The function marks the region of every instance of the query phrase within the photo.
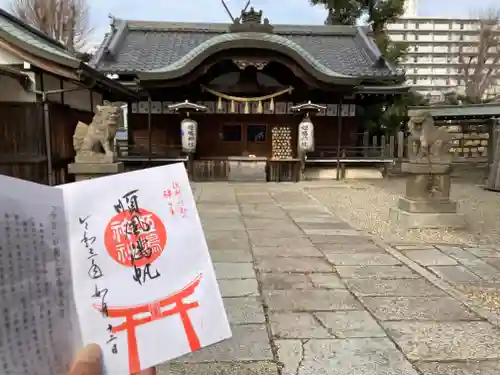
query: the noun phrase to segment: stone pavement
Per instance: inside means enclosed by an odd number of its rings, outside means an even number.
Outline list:
[[[428,277],[429,272],[409,259],[418,260],[419,253],[406,253],[384,245],[380,241],[352,228],[302,191],[301,185],[275,184],[236,184],[215,183],[196,185],[195,193],[209,248],[233,331],[233,338],[160,366],[159,375],[173,374],[206,375],[307,375],[311,374],[362,375],[491,375],[500,373],[500,330],[477,309],[467,307],[451,287],[437,283]],[[435,267],[457,266],[438,263]],[[421,252],[420,258],[434,255]]]
[[[461,284],[496,284],[500,285],[500,248],[494,247],[481,247],[457,245],[433,244],[394,244],[391,246],[413,261],[426,268],[444,280],[454,285],[458,286]]]

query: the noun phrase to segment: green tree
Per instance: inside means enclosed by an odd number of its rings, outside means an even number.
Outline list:
[[[355,24],[362,15],[364,8],[363,1],[353,0],[310,0],[311,4],[315,6],[321,6],[327,10],[328,14],[324,24],[331,25],[336,24],[351,25]]]
[[[407,51],[407,44],[403,42],[395,42],[390,40],[387,31],[387,25],[395,21],[403,15],[405,0],[309,0],[313,6],[322,6],[329,12],[325,24],[334,24],[354,25],[363,17],[373,30],[373,37],[384,58],[391,63],[399,63]],[[391,133],[401,129],[407,122],[407,107],[414,105],[425,105],[429,102],[420,95],[412,92],[398,97],[391,103],[373,105],[365,108],[361,116],[361,124],[368,131],[382,131]]]
[[[422,106],[429,105],[428,99],[418,93],[410,91],[395,98],[393,102],[389,104],[379,104],[365,107],[360,114],[360,119],[364,129],[372,133],[386,133],[393,134],[400,130],[404,129],[409,119],[407,108],[411,106]]]
[[[373,35],[378,46],[385,58],[392,62],[398,62],[406,50],[406,45],[401,42],[393,42],[389,40],[386,31],[386,25],[394,21],[404,14],[404,0],[310,0],[311,4],[315,6],[322,6],[329,12],[324,24],[333,24],[353,25],[364,16],[367,23],[371,25],[373,31]]]

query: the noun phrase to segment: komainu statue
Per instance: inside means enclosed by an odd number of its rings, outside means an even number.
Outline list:
[[[121,114],[121,107],[112,104],[96,105],[96,111],[92,121],[89,125],[82,122],[78,122],[73,137],[73,146],[76,153],[75,161],[108,162],[113,161],[114,153],[113,148],[113,144]]]
[[[451,158],[450,152],[452,136],[445,128],[436,127],[434,124],[434,120],[428,111],[419,111],[410,118],[408,125],[412,140],[417,143],[417,149],[414,157],[419,158],[429,158],[444,161]]]

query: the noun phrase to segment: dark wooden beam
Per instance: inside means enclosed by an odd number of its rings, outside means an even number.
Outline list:
[[[222,74],[232,72],[241,71],[232,60],[254,60],[255,58],[250,51],[241,51],[237,52],[231,51],[226,51],[212,55],[195,69],[185,75],[181,78],[172,80],[144,81],[140,81],[141,86],[148,89],[181,87],[186,85],[207,84],[213,79]],[[268,65],[264,68],[262,72],[273,71],[280,70],[275,67],[280,67],[282,76],[281,80],[285,79],[283,71],[289,76],[289,80],[294,81],[296,86],[299,80],[310,89],[318,89],[326,91],[340,91],[353,89],[351,87],[327,84],[318,80],[299,66],[296,62],[289,58],[278,53],[261,51],[259,58],[260,61],[264,60],[268,61]]]

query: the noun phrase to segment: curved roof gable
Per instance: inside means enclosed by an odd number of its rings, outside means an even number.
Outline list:
[[[292,58],[307,71],[312,72],[321,80],[329,82],[344,80],[375,79],[379,80],[404,81],[404,73],[380,60],[380,53],[366,33],[365,28],[352,26],[320,26],[274,25],[274,33],[248,32],[229,33],[229,24],[151,22],[115,20],[112,31],[106,38],[91,64],[105,73],[136,74],[143,79],[151,79],[155,73],[161,80],[178,77],[208,56],[219,51],[232,48],[254,48],[273,49]]]
[[[274,50],[288,56],[299,63],[305,70],[313,71],[326,81],[333,79],[341,80],[354,78],[353,76],[338,73],[324,65],[302,47],[291,40],[279,35],[265,33],[251,32],[241,32],[237,33],[229,33],[215,36],[200,44],[194,48],[181,58],[172,63],[161,68],[138,73],[140,79],[169,79],[179,77],[195,68],[206,58],[215,53],[225,50],[237,48],[250,48]]]

